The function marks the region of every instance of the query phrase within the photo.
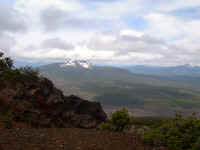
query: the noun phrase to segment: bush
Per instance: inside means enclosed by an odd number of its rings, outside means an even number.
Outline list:
[[[39,78],[39,73],[38,69],[33,68],[31,67],[25,67],[18,69],[13,66],[13,60],[8,57],[3,57],[3,53],[0,52],[0,80],[1,84],[5,83],[6,86],[10,85],[13,86],[18,85],[16,84],[27,82],[31,80],[32,81]]]
[[[16,82],[22,80],[22,75],[18,69],[12,70],[13,69],[8,69],[4,71],[3,71],[1,75],[0,79],[6,80],[12,82]]]
[[[107,122],[102,123],[96,128],[99,130],[110,131],[114,131],[114,126],[110,123],[108,122],[110,121],[108,118]]]
[[[8,57],[3,57],[4,55],[1,51],[0,54],[0,71],[6,70],[7,69],[11,69],[13,66],[13,60]]]
[[[121,109],[116,111],[112,113],[111,118],[107,119],[107,121],[99,125],[98,128],[100,130],[106,130],[120,132],[130,129],[132,125],[132,118],[129,114],[127,109],[123,108]]]
[[[28,66],[20,68],[20,72],[27,76],[32,77],[38,77],[39,74],[39,70]]]
[[[193,145],[191,150],[200,150],[200,136]]]
[[[146,127],[150,128],[160,126],[160,125],[164,119],[169,119],[165,117],[166,118],[160,117],[156,117],[156,116],[154,117],[148,116],[146,117],[135,117],[133,121],[134,127],[137,128],[141,128]]]
[[[169,119],[167,120],[162,122],[162,123],[159,127],[153,128],[145,132],[144,136],[142,138],[143,142],[154,146],[165,146],[172,150],[178,150],[182,149],[187,150],[194,150],[198,149],[199,150],[200,144],[200,121],[196,116],[194,113],[193,115],[185,119],[183,119],[181,115],[175,115],[177,116],[173,119]]]

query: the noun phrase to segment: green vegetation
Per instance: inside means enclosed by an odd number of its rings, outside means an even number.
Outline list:
[[[112,86],[104,85],[104,88],[99,86],[103,83],[99,83],[96,88],[94,88],[96,91],[91,91],[97,93],[98,90],[99,94],[99,95],[95,97],[95,100],[100,102],[105,105],[120,106],[124,106],[132,108],[135,107],[141,106],[145,104],[147,105],[162,106],[168,107],[195,108],[193,107],[199,108],[200,104],[199,100],[200,96],[199,93],[195,92],[191,92],[188,90],[184,90],[176,88],[170,87],[158,87],[147,85],[141,85],[132,83],[128,83],[125,85],[120,85],[118,80],[118,86],[114,81]],[[122,81],[121,80],[121,84],[124,82]],[[92,90],[92,86],[91,89]]]
[[[176,117],[172,119],[168,119],[163,121],[159,126],[156,126],[146,131],[142,139],[144,143],[155,146],[165,146],[172,150],[181,150],[179,149],[186,150],[199,150],[200,148],[200,121],[197,116],[194,113],[191,117],[184,118],[180,115],[176,115]]]
[[[135,127],[136,128],[149,127],[147,128],[157,127],[161,125],[164,119],[165,120],[169,119],[170,118],[158,117],[134,117],[133,124]]]
[[[0,53],[0,81],[4,82],[7,81],[7,85],[11,84],[12,86],[18,83],[23,83],[25,81],[29,80],[33,80],[39,77],[39,73],[38,70],[30,67],[25,67],[18,69],[13,66],[13,60],[8,57],[4,57],[4,54],[2,53]]]
[[[37,69],[35,69],[29,66],[25,67],[20,68],[20,72],[29,77],[38,77],[39,75],[39,70]]]
[[[121,132],[127,130],[129,130],[130,129],[132,125],[132,121],[133,119],[129,114],[127,109],[123,108],[121,109],[116,111],[112,113],[111,118],[108,118],[107,121],[99,125],[98,128],[100,130],[105,130],[112,131]]]
[[[157,147],[163,146],[169,148],[169,150],[199,150],[200,148],[200,121],[196,115],[194,114],[188,117],[184,118],[183,119],[182,115],[177,114],[174,118],[144,117],[138,117],[133,119],[129,114],[127,110],[128,109],[123,108],[112,113],[111,118],[107,119],[107,121],[99,125],[98,128],[100,130],[104,130],[118,132],[129,131],[133,127],[135,128],[134,133],[137,133],[137,130],[144,129],[144,135],[143,132],[141,138],[144,143],[145,144]],[[145,127],[147,128],[142,128]]]
[[[160,147],[166,147],[170,149],[168,150],[199,150],[200,148],[200,121],[196,115],[194,114],[188,117],[184,118],[181,115],[177,114],[174,118],[144,117],[138,117],[133,119],[129,114],[127,110],[128,109],[123,108],[112,113],[111,118],[107,119],[107,121],[99,125],[98,128],[100,130],[104,130],[117,132],[130,131],[131,128],[134,127],[134,133],[136,133],[141,129],[145,130],[144,131],[144,135],[142,132],[141,138],[145,145],[146,144],[151,146]],[[147,127],[145,128],[142,127]]]
[[[1,51],[0,54],[0,71],[5,71],[3,70],[11,69],[13,66],[13,61],[8,57],[3,57],[4,55]]]

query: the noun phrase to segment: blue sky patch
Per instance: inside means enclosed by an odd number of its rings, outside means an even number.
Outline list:
[[[188,20],[196,19],[200,19],[200,7],[194,7],[190,8],[187,8],[175,10],[169,13],[175,16],[180,17],[184,19],[190,19]]]
[[[123,21],[126,22],[126,25],[129,25],[127,26],[138,30],[143,30],[147,27],[147,23],[144,18],[140,16],[139,16],[130,15],[126,16],[121,19],[125,20]]]

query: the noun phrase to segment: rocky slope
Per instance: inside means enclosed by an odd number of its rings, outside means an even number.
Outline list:
[[[69,96],[64,96],[62,92],[56,88],[54,86],[51,81],[46,78],[41,77],[37,76],[32,76],[26,73],[26,74],[22,76],[22,73],[19,73],[14,72],[14,76],[12,75],[12,79],[15,75],[17,77],[12,81],[8,76],[8,74],[1,74],[0,83],[0,116],[7,117],[5,120],[11,120],[19,123],[20,122],[27,124],[28,126],[35,127],[69,127],[92,128],[96,127],[100,123],[106,119],[106,115],[102,109],[100,103],[92,102],[87,101],[73,95]],[[20,74],[20,79],[17,78],[19,74]]]

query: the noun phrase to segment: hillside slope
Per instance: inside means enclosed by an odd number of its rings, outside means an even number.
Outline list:
[[[198,66],[193,66],[186,64],[187,65],[173,66],[146,66],[142,65],[130,66],[121,66],[121,68],[127,69],[135,73],[149,75],[166,76],[182,76],[195,77],[199,77],[200,75],[200,67]]]
[[[41,73],[49,78],[54,82],[56,86],[60,88],[67,94],[73,93],[79,95],[88,99],[97,101],[101,102],[105,106],[114,106],[118,107],[125,106],[131,108],[147,108],[149,109],[160,108],[170,109],[177,110],[173,108],[187,109],[200,108],[200,95],[198,91],[190,87],[186,84],[153,76],[134,74],[127,70],[114,67],[104,67],[94,66],[90,69],[86,69],[81,67],[59,67],[63,64],[49,64],[51,65],[42,66],[40,69]]]

